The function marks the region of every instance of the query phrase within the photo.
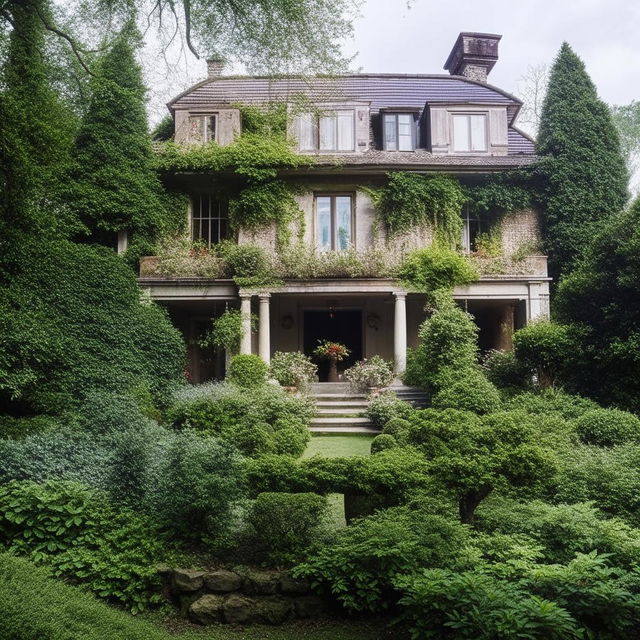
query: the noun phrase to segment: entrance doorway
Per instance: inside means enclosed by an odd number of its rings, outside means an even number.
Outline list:
[[[362,310],[334,310],[330,311],[318,310],[306,310],[303,317],[303,345],[305,355],[312,356],[314,350],[320,341],[327,340],[345,345],[350,350],[350,357],[338,363],[339,374],[350,367],[356,362],[362,359],[363,349]],[[321,382],[327,381],[329,365],[327,361],[318,361],[318,375]]]

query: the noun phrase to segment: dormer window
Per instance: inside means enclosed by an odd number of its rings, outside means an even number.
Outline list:
[[[355,151],[355,126],[353,110],[338,110],[322,114],[318,116],[310,113],[301,114],[298,119],[299,125],[298,138],[301,151],[344,152]]]
[[[193,142],[201,142],[205,143],[217,141],[218,119],[218,114],[213,114],[209,115],[193,115],[189,117],[189,140]]]
[[[486,114],[454,113],[452,116],[453,148],[454,153],[485,152],[488,150],[487,144],[487,118]]]
[[[383,116],[383,133],[384,149],[391,151],[413,151],[415,148],[415,122],[413,113],[385,113]]]

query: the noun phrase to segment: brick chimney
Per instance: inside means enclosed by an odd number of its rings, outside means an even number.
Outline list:
[[[223,72],[225,64],[225,60],[219,57],[215,57],[207,60],[207,72],[208,78],[213,78],[220,77]]]
[[[475,81],[486,82],[488,75],[498,59],[498,44],[502,36],[493,34],[462,32],[458,37],[448,57],[444,67],[452,75],[461,75]]]

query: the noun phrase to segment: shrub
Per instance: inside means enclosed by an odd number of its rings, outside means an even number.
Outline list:
[[[317,373],[317,365],[312,362],[310,358],[299,352],[275,352],[271,360],[270,371],[270,375],[279,382],[282,386],[289,387],[295,387],[301,390],[305,389],[316,379]]]
[[[278,455],[270,454],[254,459],[245,460],[246,477],[250,495],[255,496],[264,492],[304,492],[315,491],[319,493],[325,493],[311,486],[309,482],[295,457],[288,455]]]
[[[494,412],[500,408],[501,402],[499,393],[495,386],[477,369],[467,369],[462,372],[452,370],[449,377],[450,382],[444,384],[440,382],[441,388],[432,399],[432,407],[441,409],[450,408],[471,411],[478,414],[482,414]],[[441,372],[441,382],[447,373]]]
[[[410,415],[413,410],[410,404],[399,399],[395,393],[391,391],[386,391],[368,400],[367,416],[372,423],[377,427],[382,428],[393,418],[404,418]]]
[[[45,567],[37,567],[29,561],[2,553],[0,557],[0,619],[3,623],[0,627],[0,640],[31,640],[35,638],[46,638],[50,640],[104,640],[108,638],[120,638],[130,640],[168,640],[170,636],[156,626],[96,600],[91,594],[52,578]]]
[[[523,365],[536,372],[537,381],[541,388],[546,388],[554,386],[572,354],[572,347],[567,326],[544,321],[536,321],[515,332],[513,338],[514,350],[516,357]]]
[[[231,269],[234,279],[239,286],[258,286],[266,284],[273,280],[272,270],[265,250],[258,246],[245,244],[238,244],[230,242],[220,245],[220,252],[224,259]]]
[[[96,390],[89,392],[79,408],[78,415],[78,425],[81,430],[94,434],[104,434],[131,429],[140,429],[148,422],[143,413],[138,399],[131,394],[116,393]]]
[[[358,362],[344,372],[345,379],[358,391],[366,391],[371,388],[379,388],[386,387],[393,379],[394,375],[391,365],[379,356],[375,355],[370,358]]]
[[[268,370],[267,364],[257,355],[248,354],[246,355],[237,355],[232,358],[230,362],[227,377],[229,381],[241,387],[248,388],[253,388],[258,387],[265,383]]]
[[[478,558],[471,548],[468,530],[460,524],[442,517],[419,511],[412,511],[406,507],[394,507],[362,519],[349,527],[338,532],[335,542],[325,546],[312,553],[306,561],[295,569],[296,574],[308,577],[322,586],[324,591],[331,594],[345,609],[357,611],[380,611],[393,605],[398,597],[394,585],[397,574],[412,573],[422,567],[440,566],[460,569],[471,566]]]
[[[249,529],[249,539],[259,552],[265,553],[268,560],[275,563],[290,562],[301,558],[309,548],[321,538],[323,525],[327,516],[327,498],[313,493],[260,493],[247,512],[246,519]]]
[[[373,454],[389,449],[393,448],[397,446],[397,442],[393,435],[385,433],[377,435],[372,441],[371,444],[371,454]]]
[[[227,309],[223,314],[213,320],[211,329],[199,342],[200,347],[214,347],[225,350],[231,354],[235,354],[239,352],[243,328],[243,318],[240,310],[236,309]],[[255,314],[251,314],[250,321],[252,331],[256,330],[258,326],[258,319]]]
[[[483,367],[489,381],[500,388],[507,389],[523,389],[530,385],[531,379],[531,373],[530,369],[517,359],[512,351],[490,350],[486,355],[483,362]]]
[[[5,415],[0,415],[0,439],[22,439],[30,435],[54,431],[61,428],[61,420],[50,416],[42,415],[21,418]]]
[[[598,409],[587,412],[576,420],[576,430],[581,440],[585,443],[605,447],[620,445],[629,442],[640,442],[640,420],[629,412],[613,409]]]
[[[436,245],[427,248],[415,250],[406,257],[399,271],[399,276],[410,288],[420,291],[431,293],[440,290],[449,290],[458,285],[466,284],[478,279],[479,275],[469,260],[458,252]]]
[[[574,420],[589,411],[600,407],[594,401],[577,395],[568,394],[556,389],[547,389],[536,393],[530,392],[521,393],[513,397],[505,403],[505,408],[525,411],[530,414],[541,415],[557,414],[567,420]]]
[[[102,597],[126,605],[134,610],[142,610],[150,604],[159,602],[157,573],[154,564],[158,561],[161,550],[157,534],[144,519],[127,510],[117,512],[102,495],[79,484],[59,481],[50,481],[41,485],[29,482],[12,482],[0,488],[0,540],[11,552],[27,555],[36,562],[49,564],[55,576],[63,576],[78,580]]]
[[[391,419],[383,426],[383,434],[387,434],[393,436],[396,441],[400,444],[405,444],[406,442],[408,432],[411,423],[407,419],[396,417]]]

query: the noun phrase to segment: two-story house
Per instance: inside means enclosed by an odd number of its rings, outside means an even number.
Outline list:
[[[390,252],[423,246],[432,241],[427,228],[397,239],[390,238],[377,220],[370,190],[396,171],[451,175],[464,184],[473,184],[492,175],[526,166],[535,161],[533,141],[514,126],[522,102],[486,81],[498,57],[499,35],[461,32],[444,66],[449,74],[356,74],[317,78],[225,76],[220,61],[210,61],[208,78],[176,97],[168,105],[175,122],[175,143],[231,145],[242,132],[240,105],[260,106],[279,101],[289,105],[288,130],[300,154],[313,155],[314,165],[304,170],[283,172],[283,178],[305,184],[296,197],[304,218],[302,242],[317,253],[350,251],[365,252],[374,246]],[[300,351],[310,354],[321,338],[342,342],[352,350],[350,362],[376,354],[393,361],[398,375],[405,369],[407,347],[417,344],[419,326],[425,316],[425,295],[407,290],[397,279],[386,277],[346,277],[286,278],[277,286],[255,290],[238,287],[232,280],[163,275],[153,271],[153,260],[142,261],[140,283],[153,299],[165,305],[189,342],[189,367],[194,382],[222,376],[225,359],[199,347],[196,339],[227,307],[240,307],[246,318],[241,353],[257,353],[268,362],[274,351]],[[482,349],[509,348],[513,331],[531,320],[548,314],[549,280],[544,256],[536,255],[540,240],[537,212],[528,208],[504,213],[498,223],[499,262],[489,260],[479,280],[455,290],[455,298],[477,318]],[[226,239],[275,249],[273,228],[251,233],[230,228],[225,203],[215,190],[220,177],[209,171],[184,171],[165,178],[190,195],[189,228],[192,239],[211,246]],[[484,223],[465,208],[459,212],[465,221],[459,249],[473,255],[475,239]],[[247,317],[252,310],[260,319],[254,332]]]

